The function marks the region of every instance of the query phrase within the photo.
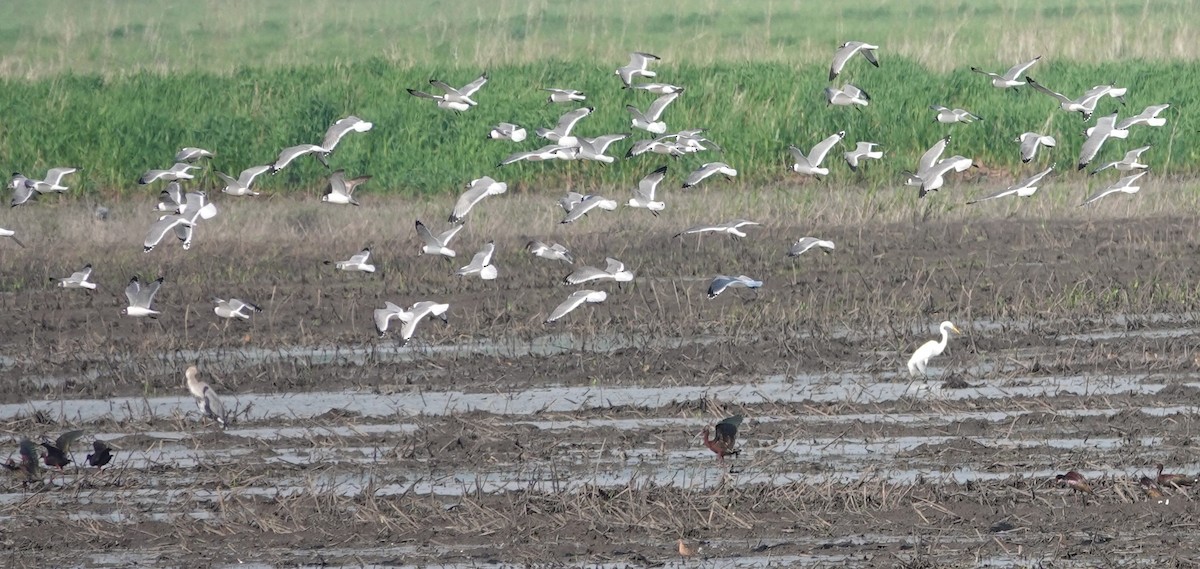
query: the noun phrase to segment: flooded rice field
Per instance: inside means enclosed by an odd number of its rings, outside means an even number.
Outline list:
[[[745,240],[671,241],[671,230],[652,231],[607,253],[605,228],[572,229],[571,244],[584,264],[615,255],[638,273],[633,283],[600,285],[610,298],[548,326],[540,322],[573,288],[556,284],[571,268],[524,256],[522,234],[496,240],[502,278],[490,283],[453,278],[455,264],[418,256],[408,235],[379,242],[381,274],[343,276],[320,264],[330,253],[270,245],[271,255],[255,255],[219,239],[152,258],[116,255],[104,271],[85,248],[49,266],[33,253],[7,248],[0,262],[7,284],[0,305],[7,321],[0,362],[0,442],[14,461],[23,436],[40,443],[72,429],[85,430],[66,469],[7,475],[0,490],[0,526],[6,566],[495,567],[559,564],[599,567],[1086,567],[1187,565],[1200,556],[1199,511],[1187,487],[1165,486],[1150,497],[1138,483],[1161,462],[1167,472],[1199,473],[1200,358],[1193,345],[1199,319],[1195,218],[1135,220],[926,222],[885,225],[864,238],[857,227],[829,226],[823,235],[838,242],[836,254],[786,259],[782,252],[804,229],[780,222]],[[388,300],[404,305],[428,298],[450,303],[448,323],[425,321],[408,344],[375,335],[370,312]],[[166,274],[157,321],[122,318],[120,290],[132,272]],[[225,430],[200,414],[183,384],[183,369],[194,362],[221,396],[230,417]],[[923,378],[909,378],[904,362],[946,319],[963,329]],[[737,436],[740,454],[719,462],[698,436],[702,428],[732,414],[745,415]],[[43,276],[95,261],[101,288],[94,293],[56,289]],[[249,322],[219,323],[212,313],[211,296],[246,298],[265,308]],[[704,298],[708,279],[719,273],[747,273],[767,282],[761,290]],[[94,439],[116,448],[113,464],[100,470],[83,466]],[[1054,479],[1072,469],[1087,477],[1091,493],[1074,492]],[[239,269],[219,269],[231,249]]]

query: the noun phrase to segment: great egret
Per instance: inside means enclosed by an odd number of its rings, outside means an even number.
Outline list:
[[[907,364],[908,370],[911,376],[915,377],[918,372],[922,375],[926,375],[926,367],[930,358],[934,356],[942,354],[946,347],[950,331],[961,335],[961,331],[951,322],[945,321],[940,324],[941,337],[940,341],[934,340],[930,340],[917,349],[910,358]]]

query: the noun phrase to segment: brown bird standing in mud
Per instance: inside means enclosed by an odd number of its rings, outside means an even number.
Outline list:
[[[111,452],[112,448],[101,440],[95,440],[93,444],[94,453],[87,455],[86,460],[89,465],[100,469],[111,461],[112,457]]]
[[[61,471],[64,467],[72,462],[71,458],[68,454],[70,445],[83,434],[83,430],[74,430],[61,434],[53,444],[44,442],[40,445],[46,449],[46,454],[42,456],[44,463],[48,466],[54,467]]]
[[[677,543],[678,552],[686,564],[686,559],[695,555],[697,547],[688,545],[681,537]]]
[[[1153,499],[1160,499],[1164,497],[1158,484],[1152,479],[1146,476],[1141,476],[1139,483],[1140,486],[1148,498]]]
[[[1164,464],[1156,464],[1157,468],[1157,474],[1156,481],[1159,486],[1173,486],[1178,487],[1194,485],[1197,481],[1197,477],[1180,474],[1163,474]]]
[[[713,427],[714,438],[710,438],[708,425],[703,429],[702,434],[704,444],[717,455],[719,464],[724,462],[724,457],[739,454],[739,450],[734,449],[738,428],[743,420],[743,416],[739,414],[723,419]]]
[[[1087,482],[1085,477],[1077,471],[1072,470],[1064,474],[1056,475],[1056,480],[1064,484],[1076,492],[1093,494],[1092,488]]]
[[[31,479],[38,475],[40,469],[38,461],[39,455],[36,444],[28,439],[22,439],[19,444],[20,462],[15,462],[10,458],[3,465],[7,470],[17,472],[24,472],[27,479]]]

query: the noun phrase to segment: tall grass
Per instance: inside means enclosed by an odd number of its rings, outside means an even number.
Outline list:
[[[940,72],[964,65],[1012,62],[1038,53],[1076,61],[1109,61],[1125,59],[1195,59],[1200,30],[1195,24],[1200,8],[1187,0],[1112,0],[1101,3],[1072,0],[950,1],[927,0],[823,3],[770,0],[739,2],[668,0],[648,4],[615,0],[580,2],[464,0],[452,3],[375,0],[266,0],[249,3],[232,0],[65,1],[20,4],[0,24],[0,76],[31,78],[70,72],[115,75],[146,70],[162,73],[205,71],[229,74],[245,66],[292,66],[328,62],[354,63],[381,56],[402,67],[440,66],[495,67],[554,59],[597,61],[615,67],[633,49],[651,51],[671,61],[697,63],[756,61],[815,63],[827,59],[837,44],[855,37],[882,45],[885,59],[904,56]]]
[[[645,108],[654,97],[641,91],[624,90],[605,62],[549,61],[489,68],[491,79],[476,96],[480,105],[462,114],[438,110],[431,102],[410,97],[404,88],[426,88],[431,76],[462,85],[477,76],[478,68],[424,66],[407,69],[377,58],[353,65],[332,64],[270,69],[243,69],[230,75],[197,72],[163,75],[144,73],[112,78],[70,74],[43,80],[0,80],[0,105],[7,119],[0,129],[0,164],[34,176],[55,165],[81,165],[86,171],[74,183],[87,191],[139,191],[134,180],[146,169],[167,166],[178,147],[195,144],[218,152],[213,167],[234,174],[244,167],[272,162],[280,148],[320,140],[327,124],[351,113],[376,123],[372,132],[347,136],[332,159],[333,167],[376,177],[363,190],[410,194],[451,192],[470,179],[486,174],[511,183],[514,190],[571,188],[587,191],[622,189],[668,159],[649,155],[606,165],[595,163],[524,163],[498,168],[496,163],[514,151],[536,148],[545,142],[534,137],[520,144],[484,139],[491,125],[504,120],[530,127],[549,126],[570,106],[547,104],[542,87],[569,87],[584,90],[597,110],[576,127],[580,136],[631,131],[626,103]],[[740,184],[758,185],[801,180],[787,171],[789,144],[806,149],[835,131],[846,130],[846,142],[829,156],[832,179],[871,186],[894,186],[927,147],[948,133],[954,136],[948,154],[964,154],[1007,180],[1056,161],[1060,172],[1073,170],[1086,125],[1078,115],[1063,113],[1053,99],[1027,89],[1003,91],[992,88],[985,77],[960,68],[945,73],[928,70],[912,60],[891,57],[878,69],[856,60],[849,65],[845,77],[872,93],[871,106],[860,110],[825,105],[826,64],[664,62],[658,68],[659,78],[688,88],[664,115],[671,129],[702,128],[725,149],[673,161],[668,185],[678,184],[685,172],[706,161],[723,160],[740,170]],[[1198,64],[1185,62],[1124,62],[1088,64],[1042,61],[1030,72],[1046,85],[1074,97],[1092,85],[1109,82],[1129,87],[1128,106],[1105,98],[1096,114],[1134,114],[1149,104],[1170,102],[1167,127],[1136,127],[1128,140],[1110,142],[1096,162],[1117,158],[1127,149],[1149,143],[1154,147],[1146,156],[1157,176],[1194,173],[1199,151],[1196,120],[1185,110],[1196,107]],[[307,157],[260,184],[270,191],[319,190],[328,171]],[[1026,168],[1020,164],[1015,136],[1030,130],[1054,135],[1060,143]],[[881,143],[886,159],[868,164],[856,175],[840,162],[841,153],[861,139]],[[930,103],[967,108],[985,119],[977,123],[948,126],[934,122]],[[623,155],[630,141],[616,144],[612,154]]]

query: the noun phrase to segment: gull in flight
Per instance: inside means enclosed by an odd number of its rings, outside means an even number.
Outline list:
[[[561,146],[568,147],[575,146],[579,143],[577,137],[571,135],[571,131],[579,121],[593,112],[594,107],[582,107],[565,113],[561,116],[553,129],[539,128],[534,131],[538,136],[544,138]]]
[[[1114,112],[1113,114],[1099,118],[1095,127],[1090,128],[1086,139],[1081,148],[1077,169],[1082,171],[1097,154],[1105,142],[1110,138],[1126,139],[1130,131],[1116,128],[1115,125],[1118,113]]]
[[[872,159],[882,159],[883,155],[882,151],[873,150],[878,144],[870,142],[858,141],[854,149],[844,153],[844,157],[848,165],[852,171],[857,172],[859,166],[863,160]]]
[[[450,258],[456,257],[456,252],[448,247],[450,241],[465,225],[454,225],[449,229],[435,236],[420,220],[416,220],[415,227],[418,234],[424,242],[418,256],[426,254],[435,255],[440,255]]]
[[[586,100],[586,96],[583,92],[573,89],[547,88],[542,89],[550,93],[548,97],[548,102],[553,103],[557,103],[580,102]]]
[[[15,207],[26,204],[29,200],[33,199],[36,195],[31,186],[28,179],[18,173],[14,173],[9,185],[11,192],[10,206]]]
[[[1020,153],[1022,162],[1027,163],[1033,160],[1035,157],[1039,146],[1052,147],[1056,147],[1056,140],[1054,137],[1032,132],[1025,132],[1014,140],[1020,143]]]
[[[210,158],[214,156],[214,153],[205,149],[196,147],[182,147],[177,153],[174,158],[176,162],[195,162],[202,158]]]
[[[437,106],[442,109],[451,110],[462,112],[478,104],[471,98],[488,80],[487,74],[483,73],[478,78],[459,89],[454,88],[442,81],[435,79],[429,80],[429,84],[439,88],[443,91],[444,95],[433,95],[419,90],[407,89],[410,94],[416,97],[437,101]]]
[[[514,142],[520,142],[526,139],[527,135],[526,129],[515,124],[505,122],[501,122],[491,129],[487,138],[497,140],[506,140]]]
[[[190,250],[195,225],[199,219],[210,219],[216,216],[218,212],[215,205],[207,201],[207,195],[203,192],[190,192],[185,195],[183,200],[174,211],[175,214],[184,219],[186,223],[167,223],[181,242],[184,250]],[[167,186],[175,185],[176,195],[172,195],[169,199],[177,198],[178,184],[173,182]],[[162,216],[161,221],[171,216]]]
[[[322,149],[319,145],[309,144],[301,144],[283,149],[278,155],[277,159],[271,166],[270,172],[274,174],[301,156],[312,154],[316,156],[318,160],[324,162],[321,156]]]
[[[569,264],[573,264],[574,258],[565,246],[555,243],[548,245],[538,240],[532,240],[527,244],[526,249],[528,252],[537,257],[565,262]]]
[[[926,375],[926,367],[928,362],[932,357],[943,353],[947,345],[950,331],[961,335],[961,331],[952,323],[948,321],[940,323],[941,341],[931,340],[922,345],[913,353],[906,365],[911,376],[915,377],[918,372],[922,375]]]
[[[631,127],[644,130],[653,134],[662,134],[666,132],[666,123],[661,120],[661,116],[667,106],[679,97],[685,90],[680,90],[658,97],[648,108],[644,113],[632,105],[627,105],[626,109],[632,116]]]
[[[171,214],[160,217],[159,220],[152,224],[143,243],[143,251],[147,253],[161,242],[168,232],[173,231],[182,226],[191,227],[195,225],[194,221],[190,220],[182,215],[175,214]],[[181,236],[176,231],[177,237]]]
[[[25,247],[23,243],[15,236],[15,231],[2,228],[0,228],[0,237],[9,237],[20,246],[23,248]]]
[[[646,91],[658,95],[664,95],[680,91],[684,88],[670,84],[657,82],[655,83],[649,83],[633,84],[629,85],[629,88],[645,90]]]
[[[581,267],[564,277],[563,284],[577,285],[585,282],[611,280],[620,283],[633,281],[635,274],[627,269],[623,263],[616,259],[609,257],[606,260],[606,269],[601,269],[590,266]]]
[[[168,181],[176,181],[182,179],[194,179],[194,175],[189,172],[200,168],[187,163],[179,162],[173,165],[170,169],[163,170],[159,169],[153,169],[148,171],[139,178],[138,183],[144,185],[160,180]]]
[[[507,184],[503,182],[498,182],[487,175],[469,182],[466,186],[466,190],[458,199],[447,221],[453,223],[461,223],[476,204],[488,196],[504,194],[507,190]]]
[[[329,180],[329,185],[320,201],[333,204],[348,204],[357,206],[361,205],[353,197],[354,190],[360,185],[370,180],[372,176],[368,175],[347,179],[344,170],[337,170],[330,175]]]
[[[1121,160],[1106,163],[1090,173],[1093,175],[1103,170],[1110,168],[1115,168],[1116,170],[1126,172],[1138,169],[1145,169],[1150,167],[1146,164],[1139,162],[1140,156],[1146,151],[1150,149],[1150,146],[1143,146],[1128,151]]]
[[[91,263],[85,265],[82,269],[73,273],[69,277],[58,279],[50,276],[50,280],[58,280],[57,286],[64,288],[84,288],[94,290],[98,287],[94,282],[89,281],[93,271]]]
[[[201,414],[215,420],[224,429],[226,425],[225,411],[222,404],[215,392],[208,383],[198,379],[198,368],[194,364],[185,370],[186,386],[193,397]]]
[[[498,163],[498,167],[503,166],[524,160],[533,162],[567,158],[566,152],[569,148],[556,144],[552,144],[541,147],[538,150],[513,153]]]
[[[401,339],[400,344],[404,345],[414,335],[416,327],[424,318],[439,318],[445,323],[449,323],[446,313],[450,305],[431,301],[422,301],[414,304],[406,310],[390,302],[385,302],[385,308],[374,310],[374,322],[380,338],[386,337],[390,321],[396,319],[400,320],[404,323],[401,329]]]
[[[656,218],[659,214],[657,213],[665,208],[665,204],[660,201],[655,201],[656,188],[664,178],[667,170],[667,166],[662,166],[644,177],[639,182],[638,187],[633,189],[633,197],[628,201],[627,205],[631,207],[648,209]]]
[[[1123,177],[1113,184],[1099,191],[1087,199],[1081,206],[1086,206],[1112,193],[1121,192],[1129,194],[1136,194],[1140,189],[1140,185],[1133,185],[1141,177],[1148,173],[1144,170],[1128,176]]]
[[[828,175],[829,170],[820,166],[825,157],[834,145],[841,141],[845,136],[845,131],[839,131],[813,146],[807,157],[799,148],[789,145],[789,149],[794,159],[791,169],[799,174],[822,176]]]
[[[352,115],[335,122],[327,129],[321,145],[309,144],[301,144],[283,149],[271,167],[271,173],[274,174],[301,156],[312,154],[324,167],[329,167],[328,159],[342,138],[351,132],[367,132],[373,128],[373,124]]]
[[[333,264],[336,269],[349,272],[361,271],[375,273],[376,267],[368,262],[371,252],[370,247],[366,247],[361,251],[354,255],[349,259],[345,261],[323,261],[327,265]]]
[[[828,254],[835,249],[835,245],[833,241],[806,236],[801,238],[791,245],[788,252],[788,257],[796,257],[816,247],[822,248],[824,253]]]
[[[567,197],[560,200],[559,204],[567,210],[567,214],[560,223],[565,224],[571,223],[581,218],[586,215],[595,208],[611,211],[617,210],[618,204],[615,200],[596,195],[584,195],[573,192],[569,192]]]
[[[874,66],[878,68],[879,64],[874,51],[880,48],[878,46],[859,41],[849,41],[842,44],[835,52],[829,73],[829,81],[833,81],[838,76],[849,59],[856,53],[860,53]]]
[[[571,293],[567,299],[554,308],[545,321],[546,325],[563,317],[585,303],[598,303],[607,300],[607,292],[601,291],[582,289]]]
[[[648,140],[639,140],[634,143],[626,154],[626,158],[631,158],[649,152],[676,157],[681,156],[686,153],[678,143],[678,137],[673,135],[664,135]]]
[[[82,168],[76,167],[56,167],[48,170],[44,179],[40,180],[28,179],[25,181],[25,185],[34,191],[39,193],[60,192],[66,192],[69,188],[63,185],[62,182],[64,177],[82,170]]]
[[[964,171],[973,165],[973,160],[957,155],[943,160],[939,160],[950,140],[950,135],[941,139],[926,151],[920,159],[916,173],[906,172],[906,185],[920,187],[919,197],[924,197],[928,192],[937,190],[944,185],[944,175],[952,170],[958,172]]]
[[[719,174],[731,177],[736,177],[738,172],[727,164],[723,162],[712,162],[703,164],[703,165],[689,174],[683,183],[682,188],[689,188],[697,185],[704,180],[714,175]]]
[[[614,72],[621,80],[623,84],[623,88],[629,88],[634,77],[644,77],[649,78],[657,76],[655,72],[648,70],[648,66],[651,61],[657,61],[661,59],[658,56],[642,52],[634,52],[630,54],[630,61],[628,65],[619,68]]]
[[[982,119],[976,115],[960,108],[950,109],[940,105],[935,104],[928,107],[932,110],[937,111],[935,119],[938,123],[949,124],[960,122],[967,123]]]
[[[1145,125],[1153,127],[1159,127],[1166,124],[1166,118],[1157,117],[1159,114],[1171,106],[1169,104],[1156,105],[1148,106],[1140,113],[1122,120],[1116,125],[1117,129],[1123,130],[1136,125]]]
[[[736,219],[720,224],[704,224],[693,226],[673,236],[678,237],[685,235],[697,234],[707,232],[724,233],[728,234],[735,239],[742,238],[748,235],[739,229],[745,226],[754,226],[761,225],[760,223],[741,219]]]
[[[1036,90],[1052,97],[1060,102],[1060,107],[1066,112],[1080,112],[1086,122],[1094,112],[1100,98],[1106,95],[1119,99],[1123,97],[1127,89],[1123,88],[1115,88],[1111,86],[1097,86],[1090,89],[1077,99],[1069,99],[1060,93],[1051,90],[1038,83],[1030,77],[1026,76],[1027,84]]]
[[[976,67],[970,67],[971,71],[985,75],[991,78],[991,83],[995,88],[1004,89],[1024,85],[1027,83],[1018,79],[1026,74],[1027,70],[1040,60],[1040,55],[1026,62],[1018,64],[1012,67],[1002,75],[982,70]]]
[[[492,260],[495,249],[494,242],[490,241],[485,244],[481,250],[474,255],[471,261],[468,265],[461,268],[454,274],[461,276],[467,276],[476,274],[483,280],[493,280],[497,278],[498,274],[497,268],[492,264]]]
[[[155,319],[160,312],[150,308],[154,298],[165,279],[161,277],[143,287],[135,274],[124,291],[128,301],[128,305],[121,313],[133,317],[148,316]]]
[[[966,202],[968,205],[999,198],[1015,195],[1019,197],[1028,197],[1033,195],[1038,189],[1038,185],[1042,179],[1053,171],[1054,167],[1052,164],[1050,167],[1023,180],[1017,184],[1010,186],[999,192],[980,199]]]
[[[831,86],[825,88],[824,93],[827,100],[827,105],[846,106],[868,106],[871,98],[867,92],[854,85],[847,83],[839,89]]]
[[[254,304],[243,301],[239,299],[233,298],[226,300],[214,297],[212,300],[216,305],[213,312],[219,317],[228,319],[239,318],[245,320],[249,320],[252,312],[262,312],[262,308]]]
[[[723,292],[726,288],[735,288],[742,287],[752,289],[758,289],[763,285],[763,281],[755,280],[745,275],[734,277],[723,275],[717,275],[711,282],[708,288],[707,294],[709,299],[713,299]]]
[[[256,196],[260,193],[251,190],[250,186],[257,177],[264,173],[271,171],[272,165],[261,165],[247,168],[240,173],[239,177],[235,179],[228,175],[219,171],[215,172],[216,176],[223,180],[225,184],[221,191],[224,193],[237,196]]]
[[[586,160],[590,160],[608,163],[614,162],[615,158],[604,153],[612,144],[628,137],[630,133],[620,133],[616,134],[603,135],[591,138],[585,137],[578,137],[579,144],[576,158]]]

